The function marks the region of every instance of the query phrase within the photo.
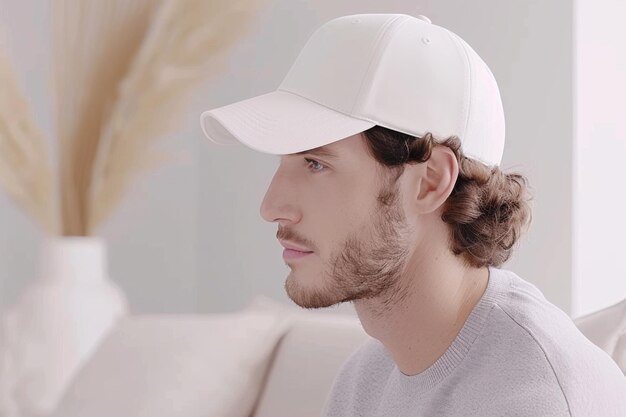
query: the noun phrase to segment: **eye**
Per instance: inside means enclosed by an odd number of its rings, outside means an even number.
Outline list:
[[[312,159],[304,158],[304,159],[307,163],[307,165],[312,172],[319,172],[323,171],[326,167],[322,164],[317,161]],[[318,169],[315,169],[319,167],[322,167]]]

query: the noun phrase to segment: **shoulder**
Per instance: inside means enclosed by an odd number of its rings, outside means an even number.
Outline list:
[[[524,280],[512,272],[501,270],[501,272],[509,275],[510,284],[504,297],[500,299],[490,318],[492,322],[485,336],[502,350],[508,352],[507,359],[512,377],[545,387],[550,386],[561,393],[573,415],[612,415],[610,410],[617,410],[615,415],[626,415],[626,378],[617,365],[609,355],[586,338],[567,314],[556,306],[548,301],[536,286]]]

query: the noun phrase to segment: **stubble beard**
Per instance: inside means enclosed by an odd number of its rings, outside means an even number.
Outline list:
[[[407,230],[406,219],[402,210],[398,203],[398,189],[388,187],[379,195],[378,202],[386,200],[387,204],[379,204],[374,223],[357,229],[365,231],[352,233],[346,240],[341,250],[332,256],[327,268],[318,279],[322,284],[322,289],[299,288],[298,283],[288,279],[285,283],[285,290],[292,300],[301,307],[308,309],[322,308],[357,300],[379,298],[372,315],[381,316],[406,298],[410,288],[402,277],[409,253],[404,237]]]

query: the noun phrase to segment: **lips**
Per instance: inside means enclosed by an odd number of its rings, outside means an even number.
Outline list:
[[[304,253],[309,253],[314,251],[309,250],[309,249],[292,244],[292,243],[281,240],[279,240],[280,243],[284,248]]]

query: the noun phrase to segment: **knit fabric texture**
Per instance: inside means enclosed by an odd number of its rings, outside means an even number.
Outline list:
[[[324,406],[323,417],[459,417],[463,416],[498,417],[626,417],[626,377],[611,357],[585,337],[566,313],[548,301],[537,287],[508,270],[489,266],[489,280],[486,290],[450,346],[430,367],[417,375],[407,376],[400,371],[382,343],[371,337],[351,354],[339,370]]]

